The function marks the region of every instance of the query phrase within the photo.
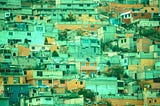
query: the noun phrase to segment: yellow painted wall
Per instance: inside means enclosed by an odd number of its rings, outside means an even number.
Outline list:
[[[145,66],[149,67],[147,66],[149,66],[153,67],[155,63],[155,60],[153,59],[141,59],[140,62],[140,69],[144,70]]]
[[[128,65],[128,70],[131,71],[137,71],[139,67],[138,65]]]
[[[65,88],[63,87],[59,87],[61,88],[53,88],[56,90],[56,94],[65,94]]]
[[[8,84],[14,84],[14,81],[13,76],[9,76],[8,79]]]
[[[72,80],[67,82],[67,89],[70,90],[80,89],[85,87],[85,83],[86,82],[82,81],[84,83],[80,84],[80,81],[76,80],[78,79],[74,79]]]
[[[28,70],[27,73],[26,78],[27,76],[27,80],[33,79],[33,70]]]
[[[147,101],[148,105],[151,106],[156,106],[154,105],[159,106],[160,104],[160,98],[156,97],[158,98],[148,98]]]
[[[21,15],[17,15],[16,18],[16,22],[22,22],[22,20]]]
[[[25,82],[25,78],[26,77],[22,76],[20,78],[20,84],[24,84]]]
[[[3,81],[3,79],[0,75],[0,85],[2,85]]]
[[[37,80],[32,80],[34,79],[26,81],[29,83],[27,84],[30,84],[34,86],[37,86],[36,81]]]

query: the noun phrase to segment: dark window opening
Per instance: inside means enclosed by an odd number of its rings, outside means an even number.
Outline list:
[[[83,83],[83,81],[80,81],[80,85],[84,84]]]
[[[87,4],[87,7],[90,7],[90,4]]]
[[[48,84],[49,82],[51,85],[52,81],[53,80],[48,80]]]
[[[43,17],[41,15],[40,20],[43,20]]]
[[[43,76],[43,75],[42,71],[37,71],[37,76]]]
[[[92,17],[92,14],[89,14],[89,17]]]
[[[70,65],[66,65],[66,68],[70,68]]]
[[[13,32],[9,32],[9,35],[13,35]]]
[[[83,4],[79,4],[80,7],[83,7]]]
[[[59,68],[59,65],[56,65],[56,68]]]
[[[65,80],[60,80],[60,84],[65,84]]]
[[[36,49],[34,48],[36,47],[32,46],[32,50]]]
[[[10,59],[12,57],[10,56],[4,56],[5,59]]]
[[[134,16],[137,16],[136,12],[135,14],[134,12]]]
[[[118,82],[118,87],[123,87],[124,85],[124,83],[122,82]]]
[[[123,43],[123,40],[121,40],[121,43]]]
[[[67,4],[68,7],[71,7],[71,4]]]
[[[30,34],[28,31],[27,36],[31,36],[31,32]]]
[[[34,20],[34,17],[30,17],[30,20]]]
[[[13,56],[16,56],[16,53],[13,53]]]

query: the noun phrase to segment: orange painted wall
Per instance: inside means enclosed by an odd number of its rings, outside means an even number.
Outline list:
[[[127,103],[132,105],[139,106],[143,106],[143,100],[135,100],[131,99],[133,100],[129,99],[120,99],[116,98],[118,99],[111,98],[102,99],[105,101],[110,101],[113,106],[126,106]]]

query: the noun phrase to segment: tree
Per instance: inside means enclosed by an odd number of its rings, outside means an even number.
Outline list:
[[[67,16],[66,21],[75,21],[76,20],[73,14],[71,12],[68,14],[68,18]]]
[[[87,99],[91,99],[89,100],[94,101],[95,96],[94,92],[93,92],[89,89],[83,89],[78,92],[79,95],[83,95],[85,100]]]
[[[107,106],[112,106],[111,102],[109,101],[107,101]]]
[[[103,72],[103,74],[107,75],[105,76],[114,77],[112,76],[117,77],[117,79],[121,79],[123,75],[124,71],[123,67],[118,65],[119,66],[114,66],[109,68],[108,70]]]
[[[59,35],[58,33],[59,37],[58,35],[58,40],[63,41],[63,40],[67,40],[67,30],[62,30],[64,31],[59,31]]]

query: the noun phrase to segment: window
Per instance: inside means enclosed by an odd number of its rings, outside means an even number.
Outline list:
[[[89,14],[89,17],[92,17],[92,14]]]
[[[70,65],[66,65],[66,68],[70,68]]]
[[[86,66],[86,64],[84,63],[80,64],[83,66]]]
[[[42,50],[45,50],[45,46],[42,46]]]
[[[14,84],[20,83],[20,78],[18,77],[14,77]]]
[[[106,30],[108,28],[105,26],[104,25],[103,30]]]
[[[127,59],[124,59],[124,63],[127,63]]]
[[[13,53],[13,56],[16,56],[16,53]]]
[[[38,99],[37,97],[36,101],[40,101],[39,97]]]
[[[8,77],[3,77],[3,83],[6,84],[8,83]]]
[[[133,41],[136,41],[137,39],[138,38],[133,38]]]
[[[154,100],[155,104],[157,101],[158,100]]]
[[[144,16],[144,13],[141,13],[141,16]]]
[[[134,16],[137,16],[136,12],[135,14],[134,12]]]
[[[144,11],[147,12],[147,10]]]
[[[32,16],[31,15],[30,20],[34,20],[34,17]]]
[[[91,28],[94,28],[94,25],[92,23]]]
[[[56,14],[53,14],[53,16],[56,16]]]
[[[36,26],[36,31],[42,32],[43,31],[43,27],[41,26],[37,27]]]
[[[123,43],[123,40],[121,40],[121,43]]]
[[[160,78],[155,78],[154,77],[153,82],[159,83],[160,82]]]
[[[80,7],[83,7],[83,4],[79,4]]]
[[[5,59],[10,59],[11,56],[6,56],[8,55],[4,56]]]
[[[123,82],[118,82],[118,87],[123,87],[123,85],[124,87]]]
[[[31,33],[29,32],[28,31],[27,36],[31,36]]]
[[[91,39],[91,41],[90,39],[91,43],[95,43],[99,42],[95,39]]]
[[[29,100],[29,103],[33,102],[32,101],[31,97]]]
[[[160,48],[160,45],[157,45],[158,48]]]
[[[52,81],[53,80],[48,80],[48,84],[49,82],[51,85]]]
[[[79,14],[79,17],[83,16],[81,15],[83,14]]]
[[[52,98],[49,97],[45,98],[45,100],[50,101],[51,99]]]
[[[151,10],[154,10],[154,8],[151,8]]]
[[[9,35],[13,35],[13,32],[9,32]]]
[[[84,84],[83,83],[83,81],[80,81],[80,85]]]
[[[43,20],[43,18],[44,17],[40,16],[40,20]]]
[[[60,80],[60,84],[65,84],[65,80]]]
[[[56,68],[59,68],[59,65],[56,65]]]
[[[87,7],[90,7],[90,4],[87,4]]]
[[[94,66],[94,63],[90,63],[90,66]]]
[[[124,39],[124,42],[126,42],[126,39]]]
[[[128,14],[128,17],[130,17],[130,14]]]
[[[26,17],[27,16],[21,16],[21,18],[23,21]]]
[[[43,75],[42,71],[37,71],[37,76],[43,76]]]
[[[82,42],[85,43],[89,43],[88,39],[83,39]]]
[[[71,4],[67,4],[68,7],[71,7]]]
[[[32,50],[35,50],[35,48],[36,47],[32,46]]]

